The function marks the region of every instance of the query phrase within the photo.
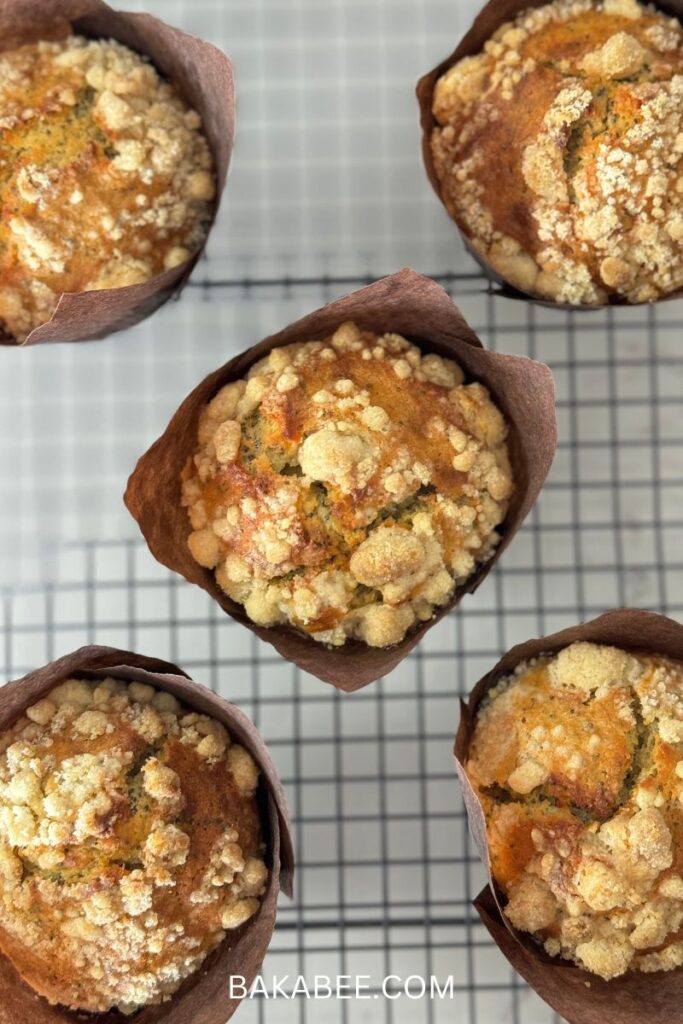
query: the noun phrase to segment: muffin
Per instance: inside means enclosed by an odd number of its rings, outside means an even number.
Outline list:
[[[36,41],[0,53],[0,204],[4,213],[0,225],[0,329],[16,342],[24,342],[33,330],[51,319],[62,293],[80,293],[142,284],[159,275],[187,263],[202,247],[215,211],[216,175],[210,147],[203,132],[201,118],[145,58],[113,39],[89,39],[75,35],[59,41]]]
[[[101,678],[72,677],[51,688],[37,687],[40,696],[0,738],[0,949],[27,983],[52,1003],[97,1014],[114,1009],[126,1014],[168,1000],[226,938],[233,944],[243,925],[256,916],[270,884],[257,795],[259,771],[251,755],[216,718],[189,710],[170,692],[137,680],[125,681],[100,673]],[[71,657],[71,663],[116,663],[119,653],[93,647]],[[7,688],[14,698],[34,682],[29,678]]]
[[[481,383],[468,383],[456,361],[423,351],[397,334],[364,331],[348,321],[323,341],[309,341],[277,348],[251,368],[246,378],[224,385],[200,413],[196,451],[183,471],[183,500],[190,518],[189,550],[199,565],[212,570],[223,593],[243,606],[251,621],[263,627],[289,625],[321,644],[342,646],[351,638],[380,649],[399,643],[417,623],[426,622],[494,551],[513,489],[505,419]]]
[[[161,435],[138,460],[126,487],[125,503],[138,524],[153,558],[202,589],[232,618],[304,671],[344,691],[352,692],[392,672],[432,627],[480,585],[510,543],[532,507],[547,476],[557,444],[553,377],[548,367],[534,360],[485,350],[444,288],[408,268],[326,304],[240,353],[202,379],[183,400]],[[250,618],[242,602],[232,599],[217,581],[216,570],[220,570],[220,542],[213,549],[212,528],[204,534],[206,548],[198,538],[190,542],[203,562],[214,563],[213,569],[199,563],[192,553],[187,538],[210,527],[222,496],[219,486],[201,502],[204,484],[209,478],[238,479],[238,463],[229,463],[221,470],[210,443],[220,424],[235,419],[237,404],[247,394],[249,402],[257,398],[259,376],[265,385],[285,372],[276,370],[279,350],[293,346],[312,355],[326,348],[335,358],[315,356],[321,372],[329,376],[330,388],[307,381],[306,392],[328,391],[334,415],[327,421],[315,402],[305,408],[296,397],[305,395],[303,383],[286,390],[300,369],[293,366],[283,381],[285,391],[272,390],[271,408],[300,408],[298,415],[314,424],[350,423],[334,433],[360,436],[359,444],[365,448],[366,438],[379,459],[378,470],[392,455],[388,438],[405,434],[409,439],[424,412],[419,395],[438,402],[427,419],[449,421],[457,412],[448,402],[449,392],[481,400],[481,411],[498,409],[503,421],[500,443],[483,438],[483,456],[497,447],[501,461],[507,448],[513,485],[508,499],[483,496],[482,504],[492,511],[491,500],[506,508],[505,519],[494,529],[500,540],[491,537],[489,557],[480,561],[481,549],[473,548],[475,567],[425,621],[417,619],[400,641],[388,646],[374,646],[350,636],[338,645],[320,642],[300,625],[284,621],[263,627]],[[351,532],[345,524],[352,521],[354,502],[368,516],[371,505],[359,495],[357,501],[342,496],[338,483],[312,482],[298,521],[316,529],[311,552],[315,556],[331,537],[339,561],[350,559],[349,541],[364,539],[368,525]],[[441,506],[435,488],[421,481],[426,453],[432,463],[436,455],[445,460],[438,479],[456,483],[462,473],[464,503],[473,497],[481,483],[473,479],[473,491],[464,494],[465,470],[454,469],[452,460],[462,453],[451,446],[451,435],[459,446],[462,439],[454,432],[438,443],[440,424],[430,422],[437,434],[419,438],[419,446],[410,465],[396,467],[408,487],[407,471],[411,471],[416,503]],[[276,417],[270,426],[273,440],[282,431],[282,450],[278,456],[271,445],[259,461],[253,457],[250,472],[257,467],[265,482],[282,478],[283,485],[305,491],[305,483],[291,455],[295,447],[303,448],[304,437],[288,437],[289,427]],[[369,425],[375,415],[384,424],[382,413],[368,413],[361,392],[369,390],[361,375],[357,384],[339,371],[342,391],[351,386],[354,394],[343,395],[336,391],[338,365],[359,364],[359,373],[376,378],[371,405],[381,410],[392,395],[401,394],[409,400],[385,429]],[[363,336],[382,338],[390,331],[393,344],[404,346],[404,353],[389,353],[383,368],[375,357],[363,359]],[[388,520],[398,512],[408,544],[412,544],[408,504],[398,509],[400,490],[389,498],[379,493],[385,512],[374,526],[397,526]],[[325,492],[337,494],[344,519],[334,536],[331,521],[315,524],[316,506],[323,510]],[[427,374],[440,364],[428,357],[439,356],[446,375],[441,385],[417,378],[412,364],[426,356]],[[352,339],[348,352],[338,353],[329,340],[345,325],[341,334]],[[383,595],[387,584],[358,584],[354,593],[372,597],[374,590]],[[232,431],[234,446],[239,425],[239,449],[243,442],[242,423],[227,427],[218,440],[227,444]],[[259,439],[246,423],[251,455],[259,457]],[[259,394],[251,415],[266,425]],[[477,386],[449,385],[445,381],[460,380],[460,374]],[[226,408],[216,398],[230,383],[238,386],[225,392]],[[358,622],[369,615],[360,608],[351,610]],[[273,519],[270,508],[262,501],[264,521]],[[397,620],[391,607],[378,615]],[[405,620],[417,612],[406,609],[401,613]],[[340,622],[330,621],[326,627],[330,633]],[[399,362],[399,375],[387,365]],[[316,342],[314,349],[301,349],[310,342]],[[486,414],[475,430],[484,429]],[[346,601],[346,585],[339,595]],[[419,606],[427,612],[427,601]],[[261,363],[248,380],[249,372]],[[444,589],[449,585],[441,574]],[[420,352],[410,354],[417,344]],[[346,468],[355,473],[354,464]]]
[[[437,190],[477,257],[503,280],[529,296],[573,306],[653,302],[683,288],[683,127],[681,123],[683,90],[683,31],[679,22],[636,0],[555,0],[547,5],[525,9],[496,29],[479,53],[471,47],[485,25],[495,21],[496,8],[492,3],[430,90],[430,75],[419,85],[424,102],[432,101],[424,122],[430,134],[426,156]]]
[[[577,641],[552,654],[525,660],[511,673],[493,681],[478,706],[463,767],[485,819],[486,843],[492,877],[506,899],[503,912],[513,930],[530,934],[546,956],[572,962],[589,974],[608,981],[635,974],[669,971],[683,965],[683,843],[681,804],[683,800],[683,663],[664,655],[644,654],[600,643]],[[661,617],[620,611],[591,624],[593,634],[622,631],[625,637],[660,631],[670,649],[681,646],[680,627]],[[562,995],[564,982],[539,960],[533,970],[546,997]],[[615,996],[633,1001],[633,987],[617,988]],[[591,998],[583,980],[574,987]],[[566,1012],[567,1001],[562,1001],[552,1003]],[[593,993],[598,998],[603,990],[598,984]]]

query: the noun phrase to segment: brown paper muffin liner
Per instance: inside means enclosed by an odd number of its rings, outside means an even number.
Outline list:
[[[206,590],[230,616],[273,645],[282,656],[318,678],[350,693],[390,672],[412,650],[427,630],[480,585],[514,536],[536,500],[552,463],[556,444],[553,376],[547,366],[529,359],[486,352],[446,292],[432,280],[406,269],[335,301],[255,345],[204,379],[182,404],[164,433],[140,460],[129,481],[124,501],[137,521],[151,551],[160,562]],[[181,505],[181,470],[196,448],[197,424],[202,407],[227,383],[242,378],[250,367],[274,348],[301,341],[324,338],[349,319],[368,331],[400,333],[424,349],[458,361],[468,378],[485,384],[510,425],[509,446],[516,487],[495,555],[458,588],[451,602],[391,649],[374,649],[351,639],[342,648],[328,648],[287,626],[259,627],[250,621],[243,608],[221,592],[212,571],[200,567],[191,555],[186,542],[191,530],[186,510]]]
[[[234,140],[235,98],[232,66],[227,56],[214,46],[194,36],[169,26],[148,14],[112,10],[103,0],[3,0],[0,4],[0,49],[6,50],[40,39],[62,39],[73,33],[95,38],[112,38],[150,59],[154,65],[177,89],[182,98],[200,114],[213,157],[217,191],[214,218],[224,189]],[[96,291],[62,294],[55,312],[49,321],[33,330],[22,345],[95,340],[134,325],[147,317],[184,287],[203,250],[203,246],[188,261],[141,284]],[[0,330],[0,345],[18,345],[14,338]]]
[[[546,5],[551,0],[490,0],[483,7],[470,28],[451,55],[419,79],[416,89],[422,132],[422,153],[427,176],[435,192],[445,207],[440,184],[435,168],[430,143],[432,132],[437,123],[432,113],[433,94],[437,80],[455,64],[465,57],[479,54],[486,43],[502,24],[512,20],[521,12]],[[499,286],[496,293],[513,300],[530,302],[548,308],[586,312],[602,309],[609,305],[648,305],[648,303],[629,303],[615,299],[601,306],[556,303],[517,289],[504,279],[473,246],[469,236],[460,223],[454,220],[466,249],[493,282]],[[683,0],[648,0],[652,5],[667,14],[683,20]],[[657,303],[683,297],[683,288],[657,299]]]
[[[90,679],[115,678],[146,683],[171,693],[188,706],[223,723],[233,737],[251,753],[261,772],[259,791],[270,875],[258,915],[230,935],[168,1002],[141,1010],[132,1016],[115,1011],[99,1014],[72,1011],[47,1002],[19,975],[8,958],[0,950],[0,1024],[125,1024],[224,1024],[238,1008],[240,1000],[229,998],[229,976],[244,976],[248,988],[259,971],[273,932],[279,891],[292,895],[294,862],[288,811],[282,786],[266,746],[254,725],[237,707],[192,680],[171,663],[108,647],[90,646],[81,649],[0,688],[0,732],[8,728],[32,705],[63,681],[74,675]],[[40,988],[40,974],[34,980]]]
[[[510,674],[520,663],[545,654],[555,653],[577,641],[588,641],[629,650],[652,653],[683,661],[683,625],[664,616],[643,611],[623,609],[609,612],[592,621],[515,646],[474,688],[467,703],[461,701],[461,717],[455,744],[455,762],[472,834],[489,875],[490,883],[474,902],[482,921],[507,959],[537,993],[571,1024],[669,1024],[678,1019],[683,995],[683,969],[653,973],[631,972],[610,981],[605,981],[565,960],[550,957],[528,934],[516,931],[502,913],[504,900],[492,877],[483,809],[464,769],[474,730],[478,708],[484,697],[500,678]]]

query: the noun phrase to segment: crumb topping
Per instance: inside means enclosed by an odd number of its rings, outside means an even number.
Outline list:
[[[222,723],[186,709],[172,695],[145,684],[69,679],[29,709],[13,728],[0,737],[0,949],[7,943],[20,971],[23,949],[55,980],[49,997],[72,1008],[101,1013],[114,1008],[126,1013],[168,999],[232,930],[245,922],[257,912],[268,876],[256,800],[258,770],[247,750],[233,743]]]
[[[515,20],[501,26],[480,54],[459,61],[436,82],[432,109],[438,124],[432,135],[432,153],[445,204],[483,258],[504,278],[518,289],[548,300],[572,304],[601,305],[613,299],[632,303],[653,301],[682,287],[683,191],[683,29],[678,21],[633,0],[554,0],[548,5],[521,12]]]
[[[494,550],[512,490],[504,419],[481,383],[467,383],[455,362],[423,352],[397,334],[375,335],[346,322],[329,339],[278,348],[251,369],[247,379],[225,385],[202,412],[198,432],[199,448],[183,472],[183,499],[193,528],[187,543],[197,563],[216,572],[218,585],[259,625],[291,624],[322,643],[340,646],[353,637],[377,648],[398,643],[415,623],[427,620]]]
[[[212,157],[198,116],[144,58],[115,41],[94,41],[75,36],[60,42],[40,42],[0,53],[0,325],[19,342],[52,316],[61,292],[78,292],[137,284],[186,261],[202,244],[211,220],[215,190]]]
[[[683,665],[653,656],[643,656],[589,643],[576,643],[556,655],[521,664],[512,676],[502,679],[489,693],[479,712],[466,769],[485,812],[494,878],[508,898],[505,913],[514,927],[533,934],[551,956],[561,956],[608,980],[629,971],[665,971],[683,964]]]

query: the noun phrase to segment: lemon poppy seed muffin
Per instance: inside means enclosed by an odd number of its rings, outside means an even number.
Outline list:
[[[654,301],[683,286],[683,29],[679,22],[636,0],[555,0],[547,5],[524,11],[498,29],[479,54],[461,59],[436,82],[432,111],[437,123],[431,138],[434,167],[446,206],[484,261],[513,286],[544,299],[575,305],[600,305],[612,301],[633,303]]]
[[[290,625],[322,643],[341,646],[351,637],[377,648],[398,644],[415,623],[427,620],[495,549],[513,487],[506,441],[507,425],[483,384],[465,382],[461,369],[452,360],[426,353],[396,334],[376,335],[346,322],[329,339],[279,347],[251,369],[246,379],[227,384],[203,410],[199,423],[198,448],[183,472],[183,500],[190,518],[189,548],[197,563],[214,571],[219,585],[259,626]]]
[[[168,999],[218,945],[258,911],[268,876],[256,794],[259,772],[248,751],[233,742],[221,722],[185,709],[171,694],[140,682],[67,680],[30,708],[0,742],[0,947],[27,983],[51,1002],[94,1013],[115,1009],[125,1013]]]
[[[33,329],[49,320],[62,292],[79,292],[138,284],[186,261],[202,246],[212,218],[216,188],[211,154],[197,113],[189,108],[147,60],[115,41],[91,40],[75,36],[60,42],[38,42],[0,53],[0,325],[16,341],[23,341]]]
[[[656,656],[633,654],[611,647],[579,642],[556,654],[525,663],[493,687],[480,707],[466,765],[467,774],[484,808],[493,877],[508,899],[504,912],[513,926],[534,936],[550,955],[562,957],[607,980],[631,971],[655,972],[683,966],[683,665]]]

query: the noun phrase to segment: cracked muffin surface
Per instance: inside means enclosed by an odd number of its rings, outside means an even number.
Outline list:
[[[49,320],[61,294],[136,285],[188,260],[202,245],[211,221],[216,191],[212,157],[197,113],[189,108],[147,60],[113,40],[89,40],[75,35],[61,42],[36,42],[0,54],[0,327],[17,341],[23,341],[33,329]]]
[[[457,62],[436,82],[432,110],[437,123],[431,139],[434,166],[446,207],[484,260],[511,285],[540,298],[575,305],[600,305],[610,301],[651,302],[683,286],[683,123],[683,29],[678,21],[633,0],[556,0],[548,5],[528,10],[499,28],[480,53]]]
[[[347,322],[328,339],[277,348],[250,370],[247,379],[227,384],[202,411],[198,433],[199,447],[183,472],[183,498],[193,527],[187,543],[197,563],[215,572],[217,583],[230,598],[244,605],[248,618],[261,625],[289,624],[322,643],[340,646],[353,637],[377,648],[399,643],[415,623],[427,620],[494,550],[513,488],[506,441],[508,427],[483,384],[465,382],[461,369],[451,360],[426,353],[396,334],[375,335]]]
[[[218,945],[258,911],[268,876],[256,796],[259,772],[248,751],[233,742],[221,722],[186,709],[173,695],[139,682],[68,680],[27,710],[11,730],[0,735],[0,947],[27,983],[51,1002],[94,1013],[115,1009],[125,1013],[168,999]]]
[[[493,877],[507,898],[504,913],[515,928],[533,934],[551,956],[563,957],[608,980],[633,970],[652,972],[683,966],[683,664],[584,642],[524,664],[493,687],[480,706],[465,771],[484,809]]]

